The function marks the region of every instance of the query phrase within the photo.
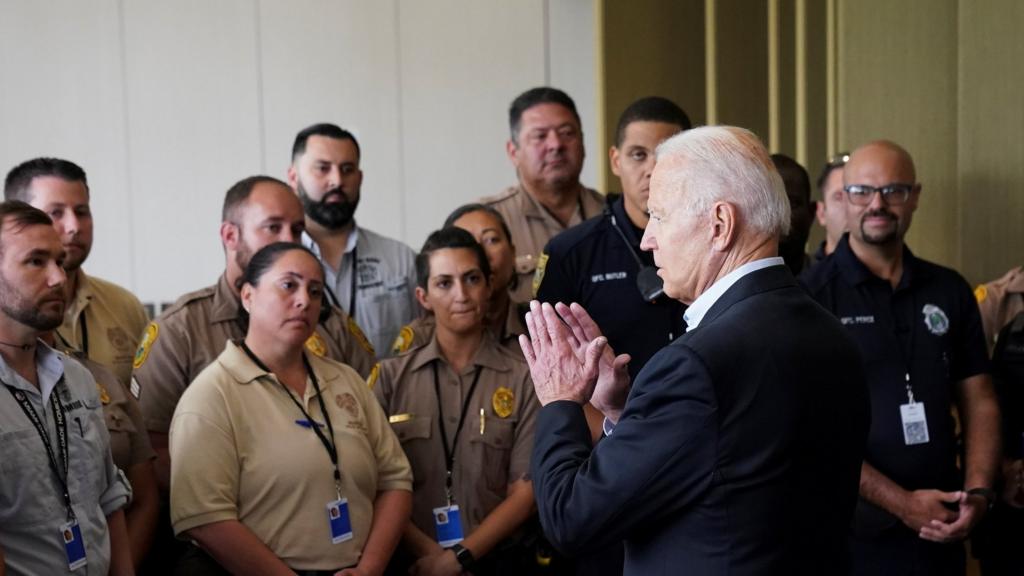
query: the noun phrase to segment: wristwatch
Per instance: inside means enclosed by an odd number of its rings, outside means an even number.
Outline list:
[[[966,490],[967,495],[978,495],[984,497],[987,503],[987,509],[991,510],[995,504],[996,500],[996,494],[992,489],[983,487],[977,487]]]
[[[463,546],[459,542],[449,547],[455,555],[456,559],[464,570],[470,570],[475,563],[476,560],[471,551]]]

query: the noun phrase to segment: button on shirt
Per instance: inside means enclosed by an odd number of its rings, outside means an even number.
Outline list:
[[[612,204],[609,212],[593,218],[558,235],[549,242],[545,251],[547,258],[543,271],[538,271],[539,282],[536,298],[543,302],[580,303],[599,325],[616,354],[628,353],[632,358],[628,367],[631,379],[635,378],[651,356],[684,332],[683,313],[686,307],[683,303],[663,295],[654,302],[647,302],[640,293],[636,283],[639,266],[635,258],[639,257],[644,266],[654,266],[653,255],[640,249],[641,234],[630,222],[625,212],[623,201],[621,197]],[[628,245],[623,239],[616,227],[625,235]]]
[[[126,505],[130,497],[130,487],[113,462],[100,399],[93,379],[85,368],[65,355],[38,343],[37,354],[38,388],[26,381],[0,358],[0,380],[26,396],[42,422],[57,458],[62,459],[49,395],[56,394],[65,410],[69,459],[67,481],[71,500],[85,546],[87,565],[69,573],[79,575],[107,575],[110,559],[110,545],[106,517]],[[0,389],[0,536],[8,574],[69,574],[60,527],[67,521],[63,489],[53,469],[37,429],[8,390]]]
[[[347,312],[365,333],[377,354],[386,356],[402,327],[421,314],[415,298],[416,277],[415,264],[415,252],[403,243],[355,225],[339,265],[324,262],[326,284],[335,300],[335,304]],[[320,249],[308,234],[303,236],[303,243],[322,259]],[[354,302],[352,296],[353,276],[354,272],[356,289]],[[349,308],[354,303],[355,313]],[[359,260],[353,263],[353,255]]]
[[[478,366],[481,370],[478,383],[469,402],[464,424],[454,450],[453,491],[455,503],[459,505],[465,535],[473,532],[487,515],[504,500],[510,483],[528,477],[536,416],[539,406],[525,361],[509,352],[487,335],[471,364],[460,373],[455,373],[443,358],[435,337],[427,344],[404,355],[382,361],[376,378],[370,377],[373,391],[385,410],[412,466],[414,478],[413,523],[430,538],[436,537],[432,509],[446,504],[446,464],[439,426],[444,426],[449,445],[453,444],[460,414]],[[434,366],[437,370],[443,415],[440,419],[433,380]]]
[[[516,253],[516,270],[518,281],[517,289],[512,293],[513,301],[520,303],[529,301],[533,296],[533,279],[545,245],[556,235],[573,226],[601,213],[605,201],[602,195],[591,189],[581,187],[580,201],[575,212],[570,219],[568,227],[564,226],[520,185],[515,185],[496,195],[483,198],[479,202],[493,208],[501,214],[510,230]]]
[[[870,392],[872,418],[865,460],[902,487],[910,490],[928,488],[955,490],[962,484],[956,466],[957,453],[950,407],[954,399],[954,383],[990,371],[977,304],[966,281],[956,271],[916,258],[904,245],[903,258],[903,276],[894,290],[890,282],[874,276],[852,251],[846,235],[839,243],[834,253],[801,277],[801,281],[812,297],[835,315],[859,344]],[[929,443],[907,446],[904,440],[899,406],[908,403],[905,379],[908,372],[915,401],[924,404],[930,439]]]

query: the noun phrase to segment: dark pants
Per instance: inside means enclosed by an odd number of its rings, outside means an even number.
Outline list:
[[[964,576],[966,569],[966,555],[962,542],[939,544],[924,540],[903,526],[895,526],[872,538],[849,537],[851,568],[851,576]]]
[[[972,551],[979,560],[982,576],[1024,576],[1024,509],[1015,509],[999,503],[985,516],[972,537]]]

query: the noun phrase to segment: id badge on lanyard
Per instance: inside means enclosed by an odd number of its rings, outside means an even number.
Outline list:
[[[908,403],[900,405],[901,422],[905,444],[909,446],[924,444],[928,443],[930,439],[924,404],[915,401],[910,383],[909,372],[906,376],[906,386],[908,397]]]

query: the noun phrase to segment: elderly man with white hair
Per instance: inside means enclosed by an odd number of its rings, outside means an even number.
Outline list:
[[[554,545],[570,555],[625,539],[627,574],[763,575],[841,573],[868,426],[868,400],[858,350],[837,320],[818,306],[801,290],[777,254],[779,237],[788,229],[789,210],[783,184],[760,140],[747,130],[725,126],[694,129],[671,138],[659,146],[650,189],[650,219],[641,247],[652,252],[667,294],[689,305],[685,315],[688,331],[654,356],[629,387],[626,355],[616,356],[582,307],[533,303],[526,321],[531,335],[520,337],[543,408],[538,417],[532,474],[542,525]],[[589,401],[605,415],[605,438],[592,447],[582,406]]]

